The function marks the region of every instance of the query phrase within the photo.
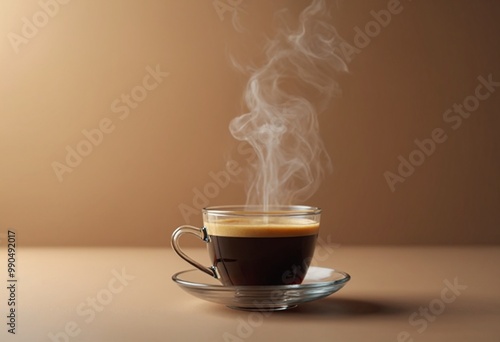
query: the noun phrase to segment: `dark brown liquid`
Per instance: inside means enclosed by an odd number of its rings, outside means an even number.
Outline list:
[[[256,237],[210,236],[212,246],[209,249],[210,255],[224,285],[278,285],[301,284],[313,256],[317,234],[311,235],[278,237]]]

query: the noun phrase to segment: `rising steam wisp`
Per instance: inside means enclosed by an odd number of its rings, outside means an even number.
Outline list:
[[[336,30],[331,24],[324,0],[315,0],[300,15],[298,28],[294,30],[287,28],[282,30],[268,42],[266,49],[266,63],[254,71],[248,82],[244,96],[249,112],[233,119],[230,124],[230,133],[238,140],[248,142],[253,148],[257,157],[251,166],[252,176],[247,189],[247,205],[262,205],[265,209],[273,205],[295,204],[307,200],[318,188],[324,173],[331,169],[331,162],[320,136],[317,113],[325,108],[329,101],[339,90],[334,77],[338,71],[347,71],[346,63],[334,52],[342,41]]]

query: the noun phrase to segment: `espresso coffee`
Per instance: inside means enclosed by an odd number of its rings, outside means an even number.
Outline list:
[[[279,285],[300,284],[304,278],[313,256],[319,228],[319,223],[306,219],[289,221],[285,219],[275,222],[244,222],[237,219],[227,219],[206,225],[210,240],[208,249],[210,256],[222,282],[225,286],[244,285]]]

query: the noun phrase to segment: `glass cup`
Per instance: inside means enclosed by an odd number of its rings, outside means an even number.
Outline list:
[[[202,271],[220,280],[224,286],[271,285],[279,285],[300,284],[305,276],[313,256],[319,229],[321,211],[318,207],[300,206],[272,206],[264,210],[262,206],[220,206],[206,208],[202,210],[204,224],[201,228],[185,225],[179,227],[173,232],[171,241],[174,251],[182,258]],[[202,239],[207,245],[208,252],[212,265],[207,267],[192,259],[181,250],[178,239],[184,234],[193,234]]]

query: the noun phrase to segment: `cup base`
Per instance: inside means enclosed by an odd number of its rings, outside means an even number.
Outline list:
[[[267,308],[250,307],[230,306],[226,306],[231,309],[243,311],[262,312],[267,312],[282,311],[295,308],[299,305],[284,305],[282,306],[275,306]]]

